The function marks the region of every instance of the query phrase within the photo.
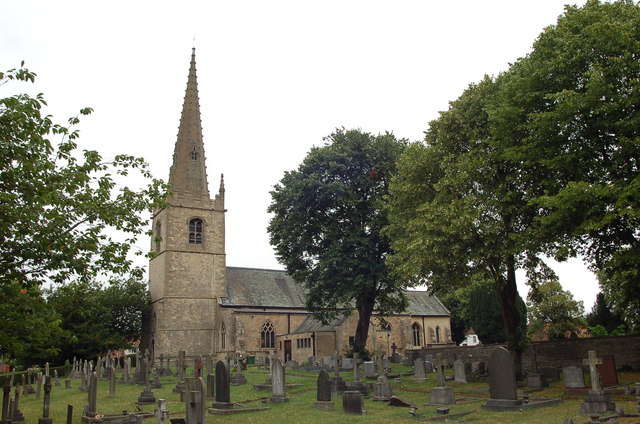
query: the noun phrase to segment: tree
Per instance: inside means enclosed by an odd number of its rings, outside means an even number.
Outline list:
[[[497,293],[480,285],[476,285],[471,292],[468,310],[469,323],[480,340],[484,344],[505,343],[507,340],[504,323],[502,315],[500,299]],[[523,338],[526,333],[527,321],[527,309],[525,303],[521,297],[517,295],[516,304],[520,320],[517,329],[520,338]]]
[[[496,131],[504,135],[509,161],[520,168],[521,175],[529,182],[529,186],[543,189],[530,200],[539,210],[535,223],[537,230],[531,239],[547,242],[547,252],[560,260],[577,255],[583,256],[598,273],[601,285],[612,307],[621,312],[630,326],[640,325],[640,273],[637,265],[640,260],[640,176],[639,169],[640,147],[640,55],[640,6],[631,1],[618,1],[607,3],[591,0],[582,7],[568,6],[556,24],[545,29],[536,41],[530,54],[515,63],[504,77],[499,101],[492,112]]]
[[[401,310],[407,305],[403,291],[407,284],[391,275],[384,260],[391,252],[388,238],[380,231],[387,223],[386,212],[383,208],[390,178],[396,173],[396,159],[405,147],[405,140],[398,140],[390,133],[375,136],[361,131],[339,129],[325,139],[326,145],[312,149],[297,170],[286,173],[271,193],[272,202],[268,210],[274,214],[268,227],[271,243],[275,248],[278,259],[296,282],[306,288],[306,308],[325,324],[337,316],[350,314],[354,306],[358,313],[358,322],[354,339],[354,351],[364,351],[371,317],[375,308],[383,314]]]
[[[69,119],[69,126],[54,124],[50,116],[43,115],[42,110],[46,103],[41,94],[31,97],[24,93],[0,99],[0,233],[0,286],[18,285],[28,290],[45,282],[61,283],[77,278],[87,281],[106,273],[114,275],[142,275],[142,269],[134,266],[129,254],[137,236],[145,231],[149,219],[141,212],[149,212],[163,203],[166,187],[161,181],[152,178],[143,159],[120,154],[110,161],[104,161],[96,151],[78,152],[78,132],[71,128],[79,122],[78,117]],[[36,75],[24,68],[0,72],[0,86],[16,81],[33,82]],[[148,185],[138,190],[118,184],[133,171],[138,172]],[[79,113],[85,115],[91,113],[91,108],[84,108]],[[123,240],[113,234],[123,234]]]
[[[114,281],[104,288],[97,283],[77,281],[50,290],[47,294],[47,303],[61,316],[60,325],[67,335],[66,339],[59,341],[60,356],[55,359],[60,363],[75,356],[89,358],[104,354],[110,349],[125,349],[141,338],[142,316],[150,307],[150,298],[146,283],[131,279],[122,281]]]
[[[618,326],[623,324],[622,318],[619,313],[613,312],[607,303],[604,293],[599,292],[596,297],[596,301],[590,313],[588,313],[586,318],[587,324],[591,327],[601,326],[605,334],[615,331]]]
[[[529,299],[528,309],[529,319],[529,334],[532,336],[540,336],[547,335],[551,340],[565,338],[566,332],[573,332],[578,330],[586,325],[583,302],[574,300],[573,295],[568,291],[563,290],[559,282],[555,281],[549,281],[540,285],[535,297]]]
[[[394,253],[391,262],[396,272],[405,278],[424,282],[437,294],[459,287],[477,284],[495,292],[500,300],[500,309],[509,347],[518,360],[524,341],[518,329],[523,317],[517,306],[516,268],[527,269],[528,284],[534,285],[556,276],[539,258],[539,247],[530,243],[528,233],[537,210],[529,205],[529,198],[533,193],[524,186],[517,169],[504,157],[500,139],[493,134],[488,112],[500,88],[501,78],[494,79],[487,77],[482,81],[472,85],[436,120],[432,121],[425,137],[425,143],[412,144],[399,159],[399,174],[391,181],[389,209],[390,223],[386,233],[391,237]]]

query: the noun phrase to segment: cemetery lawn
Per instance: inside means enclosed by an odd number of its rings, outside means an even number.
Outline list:
[[[342,411],[341,398],[335,399],[335,409],[331,411],[320,411],[315,409],[317,373],[286,369],[286,382],[297,386],[286,389],[289,401],[283,404],[265,403],[269,410],[228,415],[207,415],[206,423],[249,423],[272,424],[321,423],[341,424],[366,423],[413,423],[437,416],[436,411],[437,405],[428,405],[431,387],[435,386],[435,374],[429,374],[426,382],[415,382],[412,376],[402,376],[397,380],[392,380],[393,394],[418,407],[416,417],[410,417],[408,407],[390,407],[384,402],[375,402],[365,398],[366,415],[345,415]],[[564,397],[562,381],[552,382],[549,388],[530,394],[530,398],[564,398],[561,403],[547,407],[511,412],[497,412],[485,411],[481,407],[488,397],[488,385],[484,383],[457,384],[448,380],[446,384],[454,389],[457,401],[456,405],[448,405],[451,414],[466,411],[472,411],[470,415],[460,418],[462,422],[485,423],[517,423],[544,424],[561,423],[563,419],[571,417],[575,423],[588,422],[589,418],[578,413],[582,400],[581,396]],[[81,424],[81,415],[87,400],[87,393],[79,391],[80,379],[72,379],[72,389],[64,389],[64,379],[60,378],[61,386],[52,385],[51,400],[51,416],[56,424],[66,423],[67,404],[73,404],[73,423]],[[140,385],[129,385],[117,384],[115,397],[109,398],[108,380],[100,380],[98,386],[97,411],[101,414],[112,414],[136,410],[135,403],[144,387]],[[231,386],[231,401],[238,403],[245,408],[262,407],[261,397],[269,398],[272,393],[253,390],[253,384],[263,384],[268,374],[268,370],[251,365],[244,374],[249,383],[239,386]],[[165,399],[172,418],[185,416],[185,406],[172,391],[176,384],[175,377],[162,377],[163,388],[153,389],[154,397]],[[20,396],[20,409],[25,417],[25,423],[37,423],[42,414],[42,400],[36,400],[34,395]],[[636,395],[612,395],[612,400],[618,405],[622,405],[627,413],[636,413]],[[640,381],[640,372],[627,372],[618,374],[621,384]],[[392,372],[401,374],[410,371],[409,367],[394,363]],[[620,418],[619,423],[637,423],[640,418]],[[157,404],[141,406],[146,411],[153,412]],[[148,424],[156,424],[156,418],[148,418],[143,421]],[[351,374],[342,372],[341,376],[347,381],[351,380]],[[453,370],[447,369],[447,375],[451,375]],[[206,404],[211,405],[212,398]]]

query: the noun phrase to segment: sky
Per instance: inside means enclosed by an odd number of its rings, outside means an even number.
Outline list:
[[[358,128],[375,134],[388,131],[414,142],[422,139],[429,125],[469,84],[507,70],[509,65],[529,52],[537,36],[563,12],[566,0],[505,1],[355,0],[292,1],[272,0],[195,1],[69,1],[23,0],[4,3],[0,17],[0,70],[18,67],[21,61],[38,76],[33,87],[8,84],[0,87],[0,97],[22,92],[43,92],[55,121],[62,123],[88,105],[95,111],[80,122],[80,148],[98,150],[106,159],[122,152],[146,158],[155,177],[168,178],[188,72],[191,50],[195,46],[202,120],[210,191],[216,193],[221,173],[225,178],[227,265],[234,266],[281,269],[269,244],[267,231],[270,191],[286,171],[296,169],[312,146],[321,146],[324,138],[338,128]],[[594,277],[578,259],[566,264],[554,264],[562,285],[590,310],[599,287]],[[140,241],[139,249],[148,250],[149,240]],[[520,294],[526,297],[527,289],[520,285]]]

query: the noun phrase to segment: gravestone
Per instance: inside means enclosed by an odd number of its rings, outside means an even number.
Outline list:
[[[65,389],[70,389],[72,387],[71,384],[71,380],[69,378],[65,378]]]
[[[331,410],[334,408],[334,404],[331,400],[331,383],[328,375],[326,371],[322,369],[319,374],[317,380],[317,399],[315,403],[315,407],[320,410]]]
[[[9,405],[10,407],[11,389],[11,384],[9,379],[6,379],[3,388],[3,392],[2,409],[0,417],[0,424],[11,424],[10,415],[10,410]]]
[[[363,415],[367,413],[364,409],[364,401],[362,393],[359,391],[345,391],[342,396],[343,412],[345,413]]]
[[[154,414],[157,420],[157,424],[165,424],[169,423],[169,412],[167,408],[166,401],[165,399],[159,399],[158,402],[158,409],[154,410]]]
[[[613,355],[608,354],[604,354],[600,356],[601,360],[601,364],[597,365],[597,369],[601,384],[603,388],[606,387],[617,386],[619,383],[616,370],[615,359]]]
[[[89,379],[88,390],[88,403],[85,405],[83,413],[83,421],[90,422],[97,414],[97,388],[98,380],[96,372],[92,372]]]
[[[122,381],[123,384],[130,384],[131,380],[130,376],[131,364],[131,358],[127,357],[124,362],[123,374]]]
[[[145,383],[145,387],[138,398],[138,403],[143,404],[151,404],[156,403],[156,398],[151,389],[150,366],[145,366],[144,369],[145,373],[144,377]],[[147,363],[146,358],[142,362]]]
[[[202,376],[203,362],[203,361],[202,357],[198,357],[194,359],[194,367],[193,376],[197,378]]]
[[[272,363],[272,396],[269,400],[273,403],[282,403],[288,401],[288,399],[285,392],[286,388],[285,377],[285,370],[280,360],[276,358]]]
[[[43,416],[38,420],[38,424],[53,424],[53,420],[50,416],[50,409],[51,387],[51,378],[48,374],[44,378],[44,391],[43,412]]]
[[[376,370],[376,366],[375,362],[371,361],[364,361],[364,368],[365,378],[375,378],[377,377]]]
[[[345,391],[358,391],[366,396],[368,393],[368,388],[364,383],[360,381],[360,377],[359,366],[362,361],[359,357],[359,355],[356,351],[353,355],[352,363],[353,365],[353,375],[354,381],[345,383],[346,385]]]
[[[228,369],[224,361],[219,360],[216,365],[215,382],[215,401],[212,405],[214,409],[229,409],[233,408],[230,398],[230,377]]]
[[[58,371],[56,370],[54,370],[54,384],[57,386],[61,385],[60,384],[58,373]]]
[[[334,375],[331,380],[331,393],[333,397],[335,397],[341,394],[345,391],[346,384],[340,375],[340,370],[342,363],[342,359],[338,351],[336,351],[334,357]]]
[[[43,378],[43,374],[40,372],[38,372],[36,376],[37,387],[36,390],[35,395],[36,393],[36,400],[40,400],[40,398],[42,390]]]
[[[424,365],[425,363],[423,359],[419,357],[414,360],[414,372],[415,380],[420,381],[425,381],[426,378]]]
[[[342,363],[342,368],[346,370],[350,370],[353,369],[353,362],[352,358],[343,358]]]
[[[136,383],[139,384],[146,385],[147,375],[147,371],[149,367],[148,361],[147,358],[142,358],[136,365],[136,378],[137,376]]]
[[[108,376],[109,380],[109,393],[108,397],[115,397],[116,395],[116,375],[115,370],[112,365],[109,370]]]
[[[546,376],[538,371],[537,360],[537,349],[535,343],[531,349],[531,372],[527,374],[527,379],[526,381],[527,387],[536,389],[550,386],[549,385]]]
[[[213,398],[215,394],[215,374],[211,373],[210,372],[207,376],[206,385],[207,390],[206,391],[206,397],[209,398]]]
[[[185,391],[184,396],[186,408],[186,424],[205,424],[205,408],[204,383],[201,377],[185,377]]]
[[[515,368],[512,357],[508,350],[502,347],[497,347],[491,352],[488,363],[489,373],[489,386],[490,398],[486,404],[482,405],[483,409],[498,410],[512,408],[522,405],[522,400],[517,399],[517,392]]]
[[[432,388],[430,399],[430,404],[455,404],[455,396],[451,387],[445,387],[445,380],[444,371],[445,363],[442,353],[437,353],[435,364],[436,368],[436,387]]]
[[[181,394],[185,392],[186,388],[185,384],[186,362],[186,352],[183,350],[178,351],[177,368],[176,374],[178,378],[178,382],[175,387],[172,391],[175,393],[179,393]]]
[[[376,401],[389,401],[392,395],[392,392],[390,384],[386,376],[382,375],[377,378],[377,381],[374,387],[374,394],[371,400]]]
[[[151,374],[153,378],[151,382],[151,387],[154,388],[160,388],[162,387],[162,383],[159,378],[159,372],[158,370],[154,368]]]
[[[459,358],[454,361],[453,365],[454,373],[454,382],[459,383],[467,383],[466,374],[466,372],[465,363]]]
[[[376,351],[375,357],[376,365],[376,371],[378,375],[384,375],[385,371],[384,356],[385,355],[381,346],[380,345]]]
[[[584,389],[586,388],[583,371],[582,367],[573,365],[568,366],[563,366],[562,371],[564,378],[564,385],[565,389]]]
[[[391,360],[392,363],[400,363],[400,355],[396,352],[397,348],[397,346],[394,341],[394,343],[391,346],[392,351]]]
[[[591,381],[591,389],[585,397],[580,409],[580,413],[587,414],[601,414],[606,412],[615,410],[615,403],[611,402],[609,397],[602,388],[597,370],[597,365],[602,363],[601,359],[596,357],[596,351],[588,351],[588,358],[583,360],[584,365],[589,365]]]
[[[20,388],[16,386],[13,399],[10,403],[11,419],[11,423],[19,423],[25,421],[24,415],[22,413],[19,408]]]
[[[434,371],[433,363],[425,360],[424,363],[424,371],[425,375],[428,374],[433,373]]]

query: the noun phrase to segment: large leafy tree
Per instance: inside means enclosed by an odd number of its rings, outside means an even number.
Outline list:
[[[437,120],[431,122],[423,144],[417,143],[409,147],[399,161],[399,176],[391,181],[390,222],[388,230],[395,253],[391,261],[397,273],[405,277],[423,281],[438,294],[459,286],[478,285],[497,294],[509,349],[517,355],[523,347],[523,333],[519,330],[523,312],[517,306],[518,294],[516,282],[516,269],[526,268],[529,283],[533,285],[553,277],[553,272],[539,259],[536,247],[528,243],[528,232],[535,216],[535,209],[527,205],[531,192],[524,187],[517,169],[504,158],[500,143],[495,137],[489,124],[488,110],[496,99],[496,94],[500,88],[500,79],[487,78],[479,83],[471,85]]]
[[[559,282],[555,281],[550,281],[544,283],[539,286],[535,296],[530,298],[528,304],[529,327],[528,330],[531,337],[537,336],[538,337],[547,336],[551,339],[564,339],[567,332],[573,332],[585,327],[586,322],[584,316],[584,306],[582,301],[576,301],[570,292],[563,290]]]
[[[388,133],[376,136],[361,131],[340,129],[326,138],[326,145],[312,149],[297,170],[287,172],[271,193],[272,202],[268,210],[273,214],[269,227],[270,239],[278,257],[294,280],[306,288],[306,307],[325,323],[342,314],[350,314],[354,307],[358,313],[358,323],[355,335],[354,350],[362,351],[365,347],[371,316],[375,308],[384,313],[403,310],[407,303],[402,291],[407,287],[406,280],[400,280],[390,273],[385,261],[391,250],[388,238],[380,231],[388,223],[384,207],[389,181],[396,172],[396,160],[407,144]]]
[[[500,98],[492,112],[496,132],[505,140],[505,151],[512,164],[516,164],[531,187],[540,187],[544,192],[530,201],[540,210],[535,225],[539,228],[532,240],[546,242],[549,254],[561,259],[576,255],[584,256],[598,274],[602,288],[611,306],[624,315],[631,326],[640,324],[640,240],[639,235],[640,211],[640,6],[631,1],[618,1],[607,3],[591,0],[582,7],[569,6],[554,26],[548,27],[538,38],[531,53],[514,64],[504,78]]]
[[[483,344],[505,343],[507,339],[505,328],[502,317],[500,299],[497,293],[481,285],[475,285],[470,293],[468,309],[469,323]],[[519,312],[520,322],[517,328],[520,337],[525,337],[527,326],[527,309],[525,303],[519,295],[516,300],[516,308]]]
[[[166,189],[162,182],[152,178],[143,159],[120,154],[110,161],[104,160],[98,152],[89,150],[78,151],[78,132],[72,128],[79,122],[78,118],[70,118],[68,126],[55,124],[50,116],[42,113],[46,103],[41,94],[34,97],[24,94],[0,98],[0,226],[0,285],[18,285],[27,290],[46,281],[61,283],[77,278],[87,281],[101,274],[126,275],[131,273],[140,276],[143,270],[134,266],[129,254],[137,236],[148,228],[148,213],[162,203]],[[0,88],[5,89],[16,82],[33,82],[36,75],[23,68],[0,72]],[[132,172],[138,172],[144,182],[141,189],[132,189],[121,183]],[[92,112],[88,107],[79,112],[84,115]]]

